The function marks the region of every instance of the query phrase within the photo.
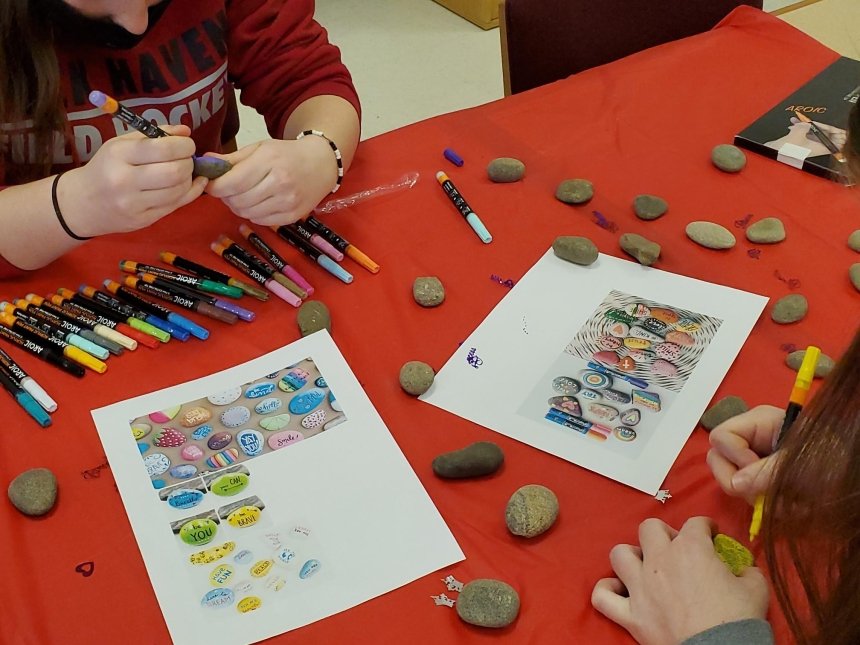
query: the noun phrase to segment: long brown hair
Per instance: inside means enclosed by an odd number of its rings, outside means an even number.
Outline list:
[[[799,642],[832,645],[855,645],[860,642],[860,468],[860,333],[859,329],[851,344],[816,396],[802,412],[780,450],[781,455],[766,501],[763,531],[765,556],[777,596],[792,631]]]
[[[54,46],[53,30],[49,17],[33,7],[30,0],[3,0],[0,4],[0,123],[19,123],[32,118],[36,157],[33,164],[20,165],[11,163],[11,150],[2,151],[2,161],[8,183],[11,175],[18,181],[47,175],[50,171],[54,134],[64,131],[66,119],[60,96],[60,73]]]

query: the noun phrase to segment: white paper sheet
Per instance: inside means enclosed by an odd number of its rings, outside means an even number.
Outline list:
[[[463,553],[327,332],[318,332],[279,350],[220,373],[93,411],[93,416],[166,623],[175,643],[235,644],[255,642],[343,611],[464,558]],[[336,394],[335,404],[328,395],[312,412],[300,411],[284,429],[265,430],[259,421],[287,412],[294,398],[313,389]],[[298,364],[307,370],[291,376],[295,393],[276,387],[272,393],[247,400],[248,383],[278,384]],[[221,425],[220,413],[239,406],[247,407],[252,417],[232,430]],[[180,422],[196,401],[214,413],[212,419],[186,428]],[[234,544],[231,551],[208,563],[192,564],[190,557],[226,544]],[[321,424],[309,430],[296,423],[317,412],[306,425],[320,421],[321,411],[336,422],[320,433]],[[237,400],[220,406],[208,402],[206,396],[235,389],[216,401],[228,401],[239,384],[246,384]],[[230,445],[215,451],[206,445],[215,434],[226,431],[233,435]],[[146,415],[185,403],[172,420],[157,422]],[[175,504],[203,498],[194,508],[175,508],[161,497],[180,488],[186,492],[171,498]],[[246,474],[247,485],[234,493],[228,478],[217,483],[225,471],[241,485],[238,473]],[[216,458],[235,462],[220,470],[205,463]],[[152,428],[138,427],[139,439],[132,436],[130,420],[147,423]],[[274,450],[267,440],[282,432],[283,447]],[[269,398],[283,401],[279,410],[272,401],[256,412],[255,405]],[[161,473],[166,458],[181,469]],[[194,518],[203,518],[197,526],[188,523]],[[308,435],[297,442],[296,431]],[[315,383],[316,369],[324,379]],[[190,544],[182,540],[182,525]],[[237,437],[243,429],[254,433]]]
[[[729,368],[767,302],[765,297],[661,271],[602,254],[594,264],[585,268],[559,259],[550,250],[539,260],[460,347],[437,375],[433,387],[420,398],[428,403],[652,495],[656,494],[671,466]],[[611,348],[615,342],[624,343],[625,333],[612,342],[610,331],[616,321],[606,318],[607,310],[633,307],[638,303],[653,308],[670,323],[648,323],[657,331],[650,347],[638,353],[625,346]],[[595,351],[610,351],[621,362],[631,354],[638,359],[632,371],[612,368],[609,396],[631,399],[630,403],[607,399],[606,384],[593,374],[583,376],[589,359],[606,368],[610,365],[593,359]],[[641,329],[650,316],[643,309],[625,325]],[[565,381],[553,382],[564,375],[577,381],[568,391],[575,400],[549,399],[565,395]],[[580,427],[579,431],[545,418],[545,414]],[[659,398],[660,411],[652,411],[654,394]],[[583,435],[584,422],[598,425]],[[663,376],[651,371],[658,360]],[[621,374],[642,382],[634,385]],[[684,318],[694,319],[685,326]]]

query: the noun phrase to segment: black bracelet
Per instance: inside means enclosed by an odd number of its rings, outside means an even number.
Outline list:
[[[341,186],[344,174],[343,162],[341,153],[337,145],[321,131],[315,130],[306,130],[297,135],[296,140],[299,140],[306,136],[312,135],[320,137],[327,141],[333,152],[335,157],[337,169],[337,176],[335,186],[331,189],[330,193],[334,193],[338,191]]]
[[[51,191],[53,207],[58,221],[67,235],[73,239],[80,241],[85,241],[91,239],[90,237],[84,237],[76,235],[68,226],[63,216],[58,202],[57,193],[57,186],[62,173],[58,173],[54,178]]]

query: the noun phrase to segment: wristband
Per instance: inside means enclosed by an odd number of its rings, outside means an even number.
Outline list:
[[[79,236],[72,231],[67,224],[62,214],[59,204],[57,194],[57,186],[62,173],[58,173],[53,180],[51,192],[53,206],[56,217],[61,226],[67,235],[73,239],[80,241],[85,241],[92,238]]]
[[[344,174],[342,155],[337,145],[322,132],[317,130],[306,130],[297,135],[296,140],[299,140],[306,136],[311,135],[323,138],[330,146],[335,156],[337,167],[337,177],[335,185],[330,192],[333,193],[337,192],[341,186],[342,181]]]

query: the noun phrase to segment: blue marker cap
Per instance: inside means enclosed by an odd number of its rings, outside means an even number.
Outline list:
[[[178,340],[183,341],[187,341],[190,336],[188,331],[168,321],[156,316],[150,315],[146,315],[145,321],[154,327],[169,334]]]
[[[179,314],[175,313],[171,313],[167,316],[169,321],[181,327],[189,332],[198,339],[205,340],[209,337],[209,332],[208,330]]]
[[[23,390],[19,390],[15,395],[16,400],[25,411],[44,428],[51,425],[52,421],[49,415],[29,393]]]
[[[452,163],[461,168],[464,164],[464,160],[454,151],[450,148],[446,148],[443,152],[443,156]]]
[[[99,346],[92,342],[74,333],[71,333],[66,336],[66,342],[101,360],[108,358],[109,352],[106,348]]]
[[[317,259],[317,263],[320,265],[333,275],[345,283],[350,284],[353,280],[353,276],[341,266],[327,256],[321,253]]]
[[[467,222],[479,237],[485,244],[492,242],[492,237],[476,213],[473,210],[466,218]]]

